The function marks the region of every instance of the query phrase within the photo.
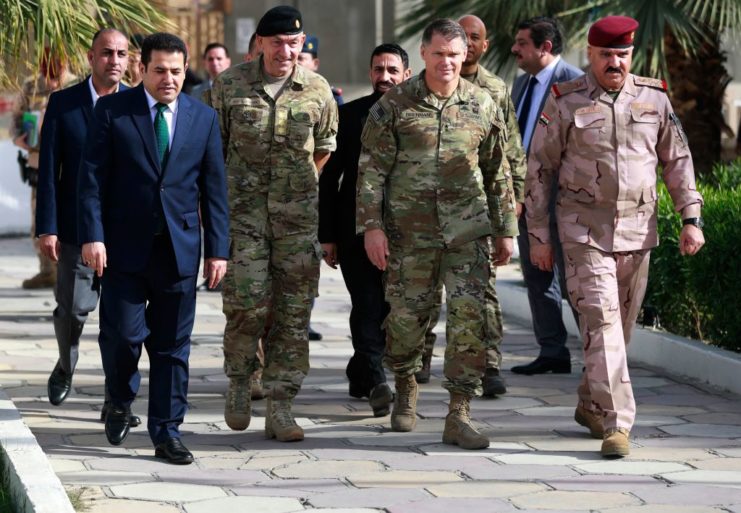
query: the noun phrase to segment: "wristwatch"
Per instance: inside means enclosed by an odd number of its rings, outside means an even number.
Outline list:
[[[702,217],[692,217],[684,219],[682,221],[683,226],[686,225],[693,225],[702,230],[704,226],[704,222]]]

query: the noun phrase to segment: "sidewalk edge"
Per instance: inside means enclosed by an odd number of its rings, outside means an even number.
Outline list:
[[[741,373],[741,355],[694,340],[664,332],[637,326],[633,333],[628,350],[628,356],[631,362],[661,368],[673,374],[690,378],[709,385],[741,395],[741,382],[738,378]],[[505,317],[514,318],[528,326],[533,326],[526,289],[523,285],[521,277],[517,278],[509,274],[506,278],[497,278],[497,295]],[[564,302],[564,321],[569,335],[579,336],[577,328],[566,302]]]
[[[64,488],[33,434],[22,420],[20,414],[13,403],[0,387],[0,467],[3,471],[0,477],[9,490],[15,510],[20,513],[74,513],[74,509]]]

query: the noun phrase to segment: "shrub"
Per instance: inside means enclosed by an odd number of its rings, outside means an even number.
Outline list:
[[[659,189],[658,228],[661,245],[652,251],[647,295],[644,304],[655,307],[663,327],[673,333],[698,339],[730,350],[741,351],[741,292],[735,287],[741,283],[741,261],[738,256],[741,251],[741,160],[728,165],[717,165],[707,183],[698,186],[705,202],[702,213],[705,223],[704,233],[707,244],[694,257],[682,257],[677,249],[681,227],[680,217],[674,210],[668,192],[662,183]]]

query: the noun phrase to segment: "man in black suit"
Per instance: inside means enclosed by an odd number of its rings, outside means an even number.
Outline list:
[[[160,33],[148,36],[143,42],[141,60],[142,86],[99,100],[87,139],[78,182],[79,207],[78,222],[83,261],[102,279],[99,340],[111,403],[104,428],[109,442],[119,446],[128,435],[131,410],[141,380],[137,364],[144,345],[150,359],[148,429],[157,456],[179,465],[193,462],[193,456],[180,441],[179,427],[187,410],[188,366],[191,334],[195,316],[195,289],[200,256],[202,220],[204,227],[204,274],[213,288],[225,275],[228,252],[228,215],[222,143],[216,113],[209,106],[180,93],[187,68],[187,50],[182,40],[170,34]]]
[[[385,301],[381,271],[370,262],[365,251],[363,236],[355,233],[355,203],[358,162],[361,150],[360,137],[371,106],[386,92],[411,76],[407,53],[397,44],[382,44],[372,51],[369,74],[373,89],[372,94],[340,106],[337,151],[332,155],[319,180],[320,193],[319,210],[319,238],[325,253],[325,262],[335,269],[339,263],[352,303],[350,326],[354,353],[347,366],[346,373],[350,382],[349,394],[357,398],[368,397],[375,416],[383,416],[389,414],[389,405],[393,400],[393,393],[387,384],[382,362],[385,346],[385,335],[382,324],[388,312],[388,305]]]
[[[534,129],[553,84],[571,80],[584,74],[581,70],[570,65],[561,58],[563,47],[561,30],[555,19],[544,17],[537,17],[519,23],[512,51],[519,66],[525,73],[517,78],[513,86],[512,94],[524,147],[527,154]],[[555,222],[556,215],[552,215],[551,238],[558,245],[554,249],[557,260],[552,271],[544,271],[534,266],[530,261],[528,233],[524,209],[520,208],[518,244],[523,273],[528,292],[535,336],[540,348],[539,356],[532,363],[513,367],[512,372],[529,375],[551,372],[558,373],[571,373],[570,353],[566,345],[567,333],[562,316],[562,292],[565,288],[564,265]],[[551,210],[555,208],[555,189],[551,199]]]
[[[55,294],[57,305],[53,313],[54,327],[59,349],[59,359],[48,381],[48,398],[52,405],[59,405],[66,399],[71,389],[72,379],[77,362],[80,338],[89,312],[95,309],[100,294],[99,281],[92,270],[82,263],[77,233],[77,200],[76,196],[77,178],[88,125],[93,115],[93,109],[99,97],[125,90],[126,86],[120,83],[128,61],[128,42],[126,36],[116,29],[108,28],[99,31],[93,36],[92,45],[87,55],[92,74],[78,84],[52,94],[49,100],[42,129],[36,211],[36,232],[42,252],[53,261],[58,262]],[[105,420],[109,402],[107,395],[100,420]],[[139,418],[132,415],[132,426],[140,425]]]

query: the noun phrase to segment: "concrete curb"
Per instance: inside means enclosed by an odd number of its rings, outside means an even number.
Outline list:
[[[690,378],[741,395],[741,355],[693,340],[657,330],[638,327],[634,331],[628,351],[630,362],[661,368],[672,374]],[[510,268],[497,275],[497,293],[505,316],[510,316],[531,327],[532,323],[526,289],[519,274]],[[576,324],[568,309],[568,305],[564,301],[564,323],[570,335],[579,336]]]
[[[0,467],[3,471],[0,478],[11,494],[16,513],[74,513],[74,509],[60,481],[31,431],[24,423],[14,404],[0,388]]]

